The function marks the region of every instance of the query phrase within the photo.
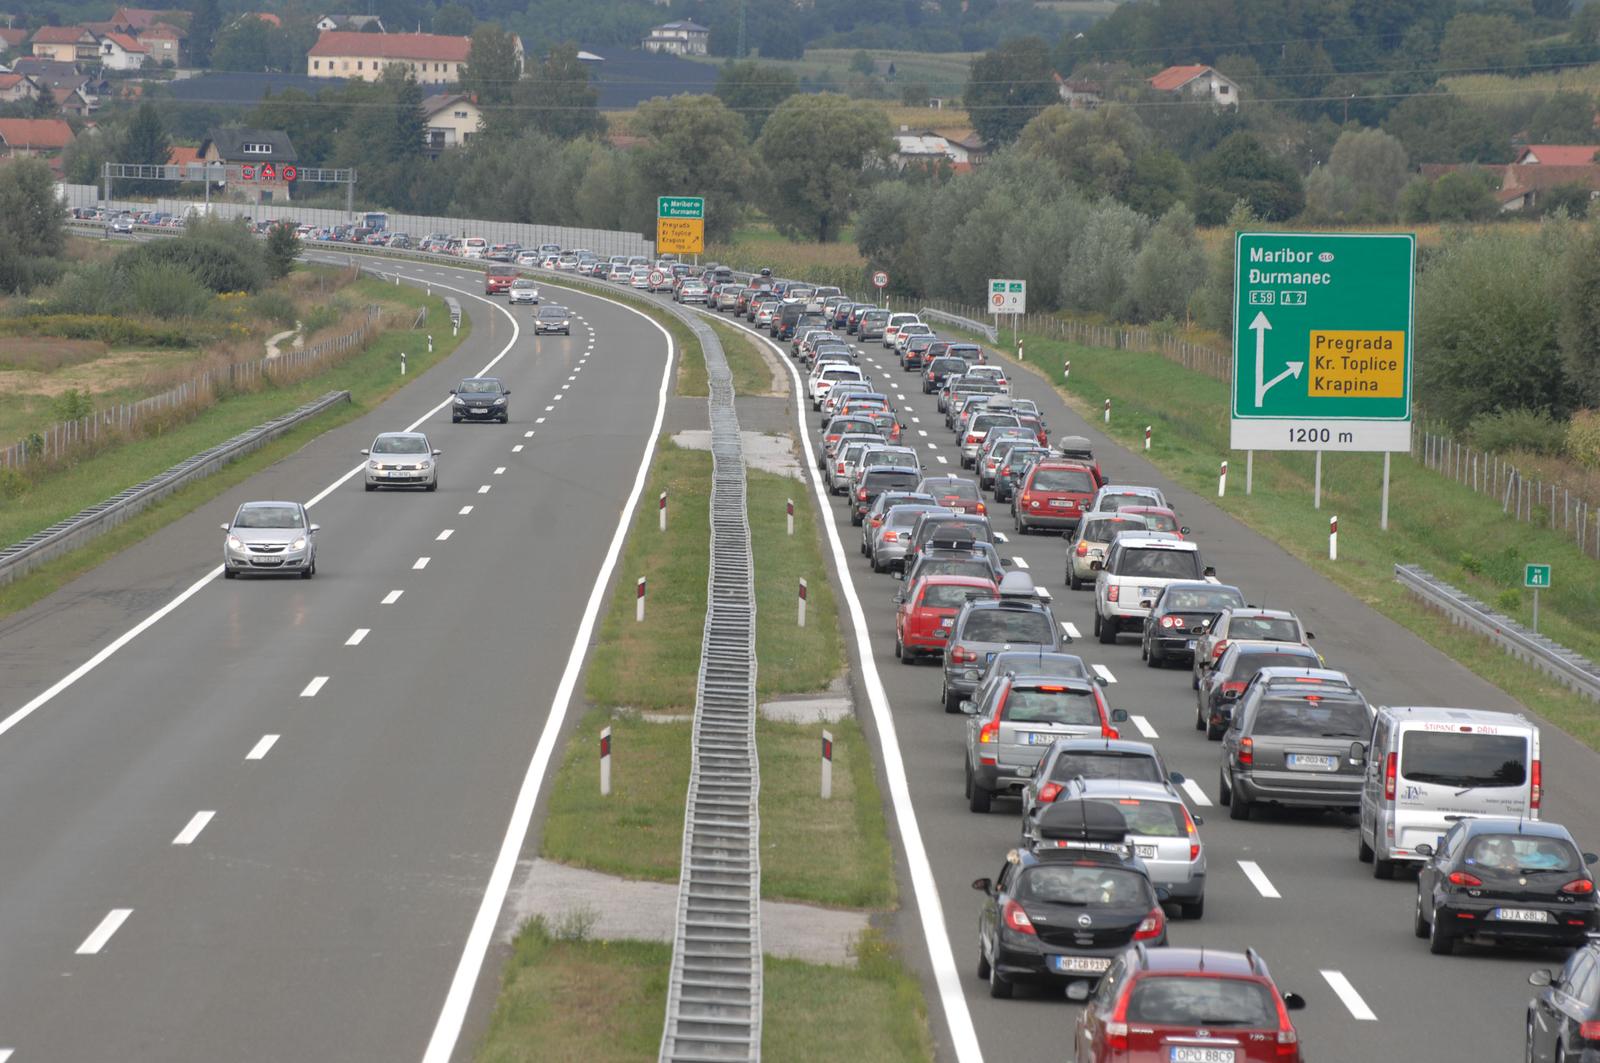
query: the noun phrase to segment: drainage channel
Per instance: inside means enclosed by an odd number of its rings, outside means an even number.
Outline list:
[[[702,343],[708,372],[713,485],[711,495],[711,561],[693,737],[693,761],[686,806],[677,925],[660,1059],[664,1063],[759,1060],[762,1013],[762,956],[759,919],[759,774],[755,741],[755,600],[744,460],[729,367],[714,331],[694,316],[680,314]]]

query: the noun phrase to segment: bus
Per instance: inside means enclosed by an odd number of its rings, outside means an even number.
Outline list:
[[[379,231],[387,229],[388,219],[387,212],[366,212],[361,215],[360,224],[370,231]]]

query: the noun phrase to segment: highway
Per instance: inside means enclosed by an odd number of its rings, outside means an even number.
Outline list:
[[[1281,988],[1305,995],[1309,1009],[1294,1016],[1309,1059],[1520,1060],[1528,973],[1536,966],[1560,966],[1559,953],[1504,954],[1474,948],[1453,957],[1435,957],[1411,932],[1416,879],[1380,882],[1356,858],[1355,816],[1260,809],[1249,822],[1234,822],[1216,802],[1221,748],[1194,729],[1195,704],[1187,669],[1149,670],[1131,633],[1111,647],[1092,639],[1093,593],[1065,588],[1063,540],[1057,535],[1016,535],[1006,506],[990,512],[1005,541],[1000,548],[1052,595],[1056,617],[1084,634],[1069,650],[1109,677],[1107,701],[1133,715],[1122,734],[1156,742],[1170,766],[1188,777],[1184,790],[1208,851],[1209,872],[1204,919],[1169,923],[1172,945],[1260,949]],[[812,487],[827,514],[834,564],[859,602],[864,631],[846,632],[873,713],[863,713],[878,740],[901,849],[905,900],[935,931],[911,957],[921,966],[942,1059],[1066,1059],[1078,1008],[1056,994],[1019,987],[1016,1000],[993,1000],[975,973],[980,896],[969,887],[974,878],[995,875],[1017,837],[1017,802],[1001,800],[987,817],[967,811],[961,766],[965,719],[941,711],[938,665],[902,666],[893,653],[894,594],[903,585],[870,571],[843,503],[817,489]],[[1009,363],[1014,394],[1037,401],[1054,435],[1089,435],[1111,481],[1159,486],[1173,502],[1222,580],[1241,586],[1253,604],[1296,610],[1331,667],[1348,670],[1374,704],[1435,704],[1527,711],[1502,692],[1320,576],[1195,492],[1182,487],[1075,415],[1038,373]],[[1587,849],[1600,844],[1584,814],[1600,804],[1600,757],[1576,740],[1544,724],[1544,818],[1569,824]],[[896,404],[929,473],[960,472],[959,458],[934,399],[874,340],[862,345],[862,366]],[[815,446],[818,416],[801,400],[797,427]],[[905,789],[895,782],[902,760]]]
[[[566,709],[662,416],[672,351],[668,335],[641,314],[584,294],[559,295],[575,312],[572,337],[533,337],[533,310],[480,299],[481,273],[407,262],[391,268],[454,289],[474,327],[463,347],[377,408],[334,430],[0,625],[0,1061],[376,1060],[452,1057],[474,987]],[[321,528],[316,579],[220,580],[220,524],[244,499],[307,500]],[[373,434],[417,424],[442,451],[440,491],[365,493],[357,470]],[[451,424],[445,399],[454,380],[489,367],[513,389],[510,425]]]

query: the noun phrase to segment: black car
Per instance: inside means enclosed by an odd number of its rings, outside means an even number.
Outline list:
[[[1037,461],[1051,457],[1048,448],[1024,445],[1017,445],[1008,450],[1005,459],[996,469],[993,486],[994,499],[997,503],[1010,502],[1016,492],[1017,486],[1025,477],[1028,469]]]
[[[1005,574],[1003,564],[993,544],[967,541],[957,543],[945,542],[931,544],[918,554],[908,554],[896,576],[910,586],[915,586],[916,581],[924,576],[935,575],[963,575],[990,579],[998,584]]]
[[[866,471],[855,488],[851,504],[851,523],[856,526],[860,525],[880,494],[886,491],[911,492],[921,478],[920,469],[890,465],[886,466],[873,466]]]
[[[1574,952],[1559,972],[1538,968],[1529,977],[1528,982],[1541,990],[1527,1007],[1525,1058],[1532,1063],[1591,1063],[1600,1057],[1600,942],[1594,942]]]
[[[1323,662],[1316,652],[1307,647],[1289,643],[1273,644],[1247,642],[1230,645],[1215,669],[1210,670],[1197,689],[1196,729],[1205,731],[1209,740],[1220,741],[1233,716],[1233,709],[1254,676],[1264,668],[1320,668]]]
[[[1433,954],[1450,955],[1458,942],[1578,948],[1596,926],[1596,887],[1587,865],[1596,861],[1596,854],[1580,852],[1567,830],[1560,824],[1514,818],[1483,817],[1458,820],[1433,848],[1424,842],[1415,849],[1427,858],[1419,870],[1414,933],[1428,940]]]
[[[463,379],[452,391],[451,418],[453,423],[464,421],[498,421],[503,424],[509,422],[509,400],[510,392],[497,377],[475,377]]]
[[[946,355],[932,358],[924,371],[920,374],[923,393],[933,393],[940,389],[948,376],[964,373],[970,364],[963,358]]]
[[[1167,585],[1157,599],[1146,621],[1142,637],[1141,654],[1149,667],[1158,668],[1170,662],[1192,664],[1196,641],[1225,608],[1243,608],[1247,604],[1242,592],[1236,587],[1201,581],[1182,581]]]
[[[549,304],[541,307],[534,320],[535,336],[550,333],[559,333],[570,336],[570,310],[564,306]]]
[[[980,917],[977,976],[988,982],[992,997],[1010,998],[1018,981],[1061,987],[1073,980],[1097,981],[1115,959],[1136,942],[1158,947],[1166,943],[1166,920],[1162,907],[1165,891],[1153,886],[1146,870],[1125,840],[1125,825],[1118,816],[1115,823],[1085,822],[1080,828],[1058,830],[1054,848],[1011,850],[996,879],[980,878],[972,886],[986,897]]]

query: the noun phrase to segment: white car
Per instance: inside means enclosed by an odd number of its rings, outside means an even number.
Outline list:
[[[384,432],[375,438],[370,448],[360,451],[368,459],[364,472],[364,487],[369,492],[382,487],[419,486],[430,492],[438,489],[438,457],[442,452],[431,447],[426,436],[418,432]]]
[[[541,256],[538,252],[525,250],[518,253],[515,258],[515,264],[524,267],[532,267],[540,265],[542,260]]]
[[[980,380],[994,384],[1000,388],[1002,394],[1010,394],[1010,383],[1002,367],[990,365],[979,365],[969,367],[963,374],[963,379],[974,380]]]
[[[523,303],[538,305],[540,301],[539,291],[534,281],[526,278],[518,278],[513,282],[509,292],[509,301],[512,305]]]

